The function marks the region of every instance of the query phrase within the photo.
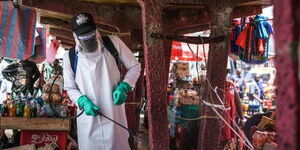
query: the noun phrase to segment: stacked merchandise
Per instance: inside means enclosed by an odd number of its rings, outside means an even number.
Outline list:
[[[256,64],[265,63],[268,59],[269,43],[269,39],[272,34],[273,34],[273,30],[271,25],[266,17],[259,15],[258,15],[254,18],[249,17],[250,23],[247,23],[245,27],[241,25],[239,21],[234,21],[233,25],[236,26],[231,30],[230,39],[230,43],[231,45],[230,52],[235,55],[239,56],[239,58],[243,61],[247,63]]]
[[[168,110],[170,133],[171,138],[176,141],[176,149],[190,149],[190,147],[196,147],[198,144],[193,144],[195,139],[195,133],[197,134],[198,132],[193,130],[198,129],[197,125],[199,114],[199,108],[200,98],[198,92],[194,89],[199,89],[197,82],[195,79],[193,80],[190,74],[190,69],[189,63],[177,62],[173,64],[173,66],[170,72],[170,76],[174,82],[173,92],[174,96],[169,105]],[[194,140],[189,140],[191,138]]]
[[[62,82],[56,81],[52,86],[52,82],[50,79],[48,84],[44,85],[43,90],[44,94],[42,94],[42,91],[34,87],[34,83],[37,81],[40,76],[39,70],[34,62],[26,60],[22,60],[13,63],[9,65],[2,71],[3,77],[7,80],[12,83],[11,88],[7,89],[5,95],[1,101],[3,101],[3,105],[0,109],[0,116],[5,117],[47,117],[66,116],[70,116],[69,107],[74,107],[74,105],[68,105],[69,100],[66,94],[63,95],[61,86]],[[49,95],[51,87],[51,95]]]
[[[176,89],[174,93],[174,96],[176,100],[176,106],[189,105],[199,105],[200,98],[199,97],[197,91],[195,91],[193,85],[193,81],[190,75],[189,64],[187,63],[182,63],[176,62],[178,63],[174,63],[171,73],[171,75],[173,78],[175,82],[175,87]]]
[[[274,119],[275,113],[273,112],[270,118],[265,116],[263,116],[258,125],[258,126],[253,127],[252,129],[254,133],[252,137],[252,142],[254,149],[259,150],[274,150],[278,148],[276,141],[275,125],[275,121]]]
[[[21,93],[22,94],[8,94],[6,99],[3,103],[2,107],[0,109],[0,116],[3,117],[55,117],[59,115],[62,116],[71,116],[74,114],[74,110],[73,105],[68,104],[70,100],[69,99],[67,95],[60,92],[60,88],[58,84],[54,84],[52,88],[52,93],[50,97],[49,98],[50,84],[46,84],[43,88],[45,92],[42,96],[38,96],[32,95],[29,93],[25,95]]]

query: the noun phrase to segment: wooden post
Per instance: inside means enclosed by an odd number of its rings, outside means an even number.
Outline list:
[[[300,120],[299,116],[300,110],[300,103],[299,105],[300,93],[299,91],[300,87],[300,60],[299,62],[300,54],[300,33],[299,26],[300,20],[299,15],[300,5],[299,1],[295,0],[287,0],[283,1],[279,0],[274,0],[274,25],[275,35],[276,69],[277,69],[276,76],[276,83],[277,87],[276,92],[276,121],[276,130],[278,134],[277,140],[278,144],[278,150],[300,150],[300,127]]]
[[[164,0],[136,0],[140,5],[142,9],[142,18],[144,46],[144,52],[146,72],[147,97],[148,101],[149,132],[149,145],[151,150],[169,150],[169,138],[167,116],[166,90],[165,69],[164,49],[163,45],[163,41],[157,39],[151,38],[151,33],[162,33],[162,12]]]
[[[211,16],[212,24],[211,29],[211,33],[210,37],[212,38],[221,36],[225,36],[225,39],[222,41],[210,41],[210,45],[209,49],[207,69],[207,77],[213,87],[217,87],[224,90],[225,81],[226,77],[226,71],[228,55],[229,41],[229,37],[231,18],[231,14],[233,10],[234,5],[232,0],[214,0],[209,3],[209,7]],[[221,123],[219,119],[202,119],[201,121],[199,133],[198,148],[200,150],[214,150],[219,148],[221,131]],[[203,100],[212,103],[216,104],[220,104],[220,101],[216,97],[210,90],[207,84],[206,91]],[[201,110],[201,116],[217,116],[215,112],[208,106],[202,105]],[[218,92],[222,100],[224,97],[224,92]],[[213,96],[212,100],[209,92],[211,92]],[[219,111],[221,114],[223,112]]]

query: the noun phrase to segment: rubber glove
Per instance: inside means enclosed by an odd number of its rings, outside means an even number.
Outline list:
[[[113,93],[114,105],[120,105],[124,103],[127,98],[127,93],[132,90],[132,88],[129,84],[125,82],[121,82],[118,86]]]
[[[88,99],[86,95],[82,95],[84,96],[79,97],[77,101],[79,107],[83,109],[84,110],[86,115],[92,116],[96,116],[95,110],[100,110],[100,108],[92,103],[91,100]]]

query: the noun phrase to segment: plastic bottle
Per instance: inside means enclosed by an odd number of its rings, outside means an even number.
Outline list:
[[[31,115],[31,109],[28,101],[27,100],[24,107],[23,116],[24,117],[30,117]]]
[[[37,117],[37,102],[34,100],[31,104],[31,110],[30,114],[32,114],[29,116],[33,117]]]
[[[23,116],[23,103],[19,100],[16,105],[16,116],[21,117]]]
[[[12,100],[9,104],[8,102],[8,116],[11,117],[15,117],[16,115],[16,106],[14,102]]]
[[[41,109],[39,113],[39,117],[46,117],[47,115],[47,110],[45,106],[43,105],[42,104]]]
[[[3,116],[8,116],[8,110],[7,103],[8,102],[4,101],[0,112],[1,114],[1,116],[5,117]]]

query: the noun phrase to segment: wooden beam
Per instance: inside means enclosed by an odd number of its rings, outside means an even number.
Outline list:
[[[247,1],[249,2],[242,1],[237,5],[239,6],[243,6],[258,5],[265,5],[263,6],[268,5],[272,5],[272,4],[271,0],[257,0],[253,1]]]
[[[172,34],[175,32],[174,31],[188,27],[201,24],[206,24],[210,22],[210,20],[209,13],[204,9],[179,9],[181,10],[173,9],[164,9],[163,19],[163,23],[164,29],[165,34]]]
[[[129,5],[133,5],[138,6],[138,2],[137,4],[136,0],[80,0],[78,1],[85,2],[93,2],[101,4],[114,4]]]
[[[138,2],[137,4],[136,0],[79,0],[82,2],[92,2],[100,4],[106,4],[121,5],[138,6]],[[207,7],[201,3],[197,3],[197,5],[193,4],[188,4],[184,3],[180,4],[170,3],[163,6],[166,8],[202,8]]]
[[[46,14],[47,16],[63,18],[64,19],[69,19],[75,14],[79,12],[90,12],[95,18],[97,22],[108,25],[115,26],[119,28],[121,32],[131,32],[132,29],[137,28],[141,28],[141,12],[139,6],[110,5],[104,5],[92,3],[82,2],[78,2],[78,1],[71,3],[67,0],[52,0],[50,5],[49,1],[32,0],[27,0],[22,3],[27,6],[36,8],[42,15]],[[201,24],[210,23],[210,18],[206,9],[194,8],[187,8],[173,9],[168,7],[164,9],[163,16],[163,24],[171,27],[175,30],[181,28]],[[261,8],[257,8],[258,6],[246,8],[245,7],[237,6],[239,10],[235,10],[233,14],[233,18],[249,15],[256,14],[261,12]],[[190,5],[192,4],[190,0],[186,0],[186,5]],[[183,5],[183,2],[177,1],[176,5]],[[200,4],[198,1],[196,5]]]
[[[262,12],[262,5],[251,5],[247,6],[236,6],[233,11],[231,19],[232,18],[238,18],[254,15],[261,14]]]
[[[56,39],[63,42],[64,43],[70,44],[71,45],[75,45],[75,41],[73,40],[67,39],[62,37],[56,36]]]
[[[174,31],[174,34],[177,35],[181,35],[189,33],[193,33],[201,31],[209,30],[210,28],[210,24],[202,24],[198,25],[186,27],[181,28]]]
[[[226,40],[225,39],[225,37],[223,36],[211,38],[209,37],[202,37],[202,40],[201,37],[191,36],[179,36],[169,35],[165,35],[157,33],[152,33],[151,37],[158,39],[163,39],[167,40],[183,42],[187,43],[196,44],[204,44],[208,43],[212,41],[218,42]]]
[[[69,31],[71,31],[71,22],[66,20],[56,18],[44,17],[46,16],[41,16],[40,19],[40,23],[46,25],[47,25],[53,28],[62,29]]]
[[[52,26],[57,28],[66,29],[71,31],[71,29],[72,25],[71,20],[66,20],[55,18],[48,17],[42,16],[41,16],[40,20],[41,24],[44,24]],[[96,23],[97,28],[101,30],[102,32],[106,31],[111,32],[119,32],[117,28],[110,26],[98,23]]]
[[[50,28],[49,31],[50,34],[54,36],[57,36],[65,38],[65,39],[74,40],[74,38],[72,32],[70,31],[63,30],[54,28]]]
[[[68,50],[69,49],[75,46],[76,45],[71,45],[67,43],[61,42],[61,46],[66,49]]]
[[[184,0],[186,1],[178,0],[168,0],[164,7],[167,8],[204,8],[208,6],[204,3],[206,3],[210,1],[206,1]],[[82,2],[92,2],[100,4],[114,4],[125,5],[138,6],[138,2],[137,4],[136,0],[79,0]],[[238,6],[242,6],[259,5],[271,5],[271,0],[240,0]]]
[[[70,2],[69,0],[53,0],[49,1],[33,0],[27,0],[23,1],[23,5],[30,7],[36,8],[43,11],[45,10],[49,12],[56,12],[67,15],[68,19],[72,19],[70,17],[80,12],[88,12],[92,14],[95,18],[96,22],[98,22],[106,25],[110,25],[114,26],[115,25],[119,27],[121,32],[130,32],[132,28],[141,28],[141,17],[140,19],[141,13],[139,7],[131,6],[126,6],[126,7],[118,5],[104,5],[92,3],[81,2],[75,1]]]

